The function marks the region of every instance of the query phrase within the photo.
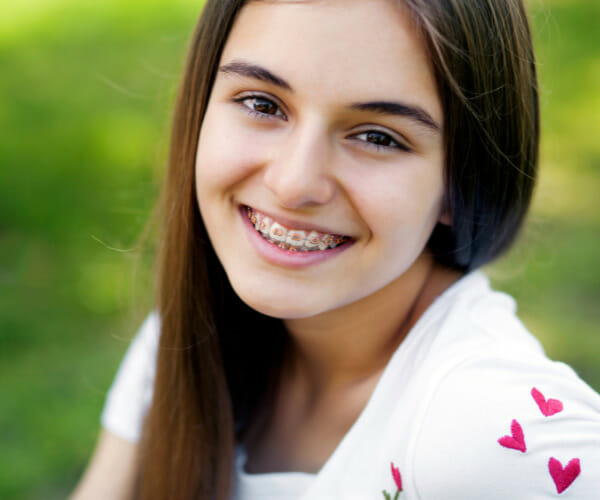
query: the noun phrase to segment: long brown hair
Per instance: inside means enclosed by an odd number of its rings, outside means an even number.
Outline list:
[[[222,50],[237,14],[247,0],[208,0],[193,37],[174,114],[170,153],[162,200],[163,227],[159,253],[157,308],[162,324],[153,400],[143,431],[135,499],[228,499],[231,493],[234,445],[274,387],[287,338],[282,322],[251,310],[235,295],[211,246],[197,207],[194,185],[195,155],[199,133]],[[466,271],[487,262],[509,246],[520,226],[529,205],[536,172],[539,123],[535,66],[527,20],[521,0],[402,0],[422,31],[434,68],[445,115],[447,201],[453,220],[451,228],[437,227],[429,243],[439,261]]]

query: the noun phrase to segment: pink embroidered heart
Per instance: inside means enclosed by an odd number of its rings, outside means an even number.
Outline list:
[[[527,450],[524,438],[524,434],[521,426],[516,419],[513,419],[511,425],[511,430],[512,436],[507,435],[502,437],[498,440],[499,444],[504,447],[518,450],[524,453]]]
[[[558,493],[560,494],[570,486],[580,473],[580,460],[577,458],[571,459],[564,469],[561,462],[553,457],[551,457],[548,464],[550,474],[555,484]]]
[[[562,411],[563,409],[563,403],[556,399],[550,399],[546,400],[543,394],[538,390],[535,387],[531,390],[531,394],[541,411],[546,417],[551,416]]]

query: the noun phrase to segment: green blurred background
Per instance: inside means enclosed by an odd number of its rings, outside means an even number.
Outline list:
[[[93,447],[105,394],[130,338],[151,305],[151,250],[136,243],[149,217],[157,193],[167,148],[170,113],[186,45],[200,8],[201,0],[144,0],[85,2],[78,0],[23,0],[3,5],[0,29],[0,459],[0,499],[63,499],[75,484]],[[488,270],[496,286],[516,295],[523,320],[544,344],[550,356],[570,363],[591,386],[600,391],[600,266],[600,66],[600,3],[596,0],[530,0],[539,61],[543,118],[542,172],[531,220],[514,252]]]

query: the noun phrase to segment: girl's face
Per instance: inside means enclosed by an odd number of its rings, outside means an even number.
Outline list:
[[[402,284],[412,266],[425,257],[424,247],[436,223],[448,219],[441,209],[444,190],[443,121],[442,109],[427,53],[407,13],[390,0],[332,0],[293,2],[283,1],[250,2],[242,9],[225,46],[199,138],[196,165],[196,188],[200,210],[212,243],[234,289],[245,302],[258,311],[280,318],[310,317],[360,301],[382,289],[402,290]],[[248,216],[256,218],[267,238],[253,227]]]

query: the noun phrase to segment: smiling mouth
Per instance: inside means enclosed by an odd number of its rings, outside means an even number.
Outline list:
[[[248,206],[245,207],[248,218],[257,232],[262,238],[284,250],[292,252],[309,252],[329,250],[340,246],[350,241],[351,237],[343,235],[324,233],[316,231],[308,231],[299,229],[289,228],[275,221],[270,217]]]

